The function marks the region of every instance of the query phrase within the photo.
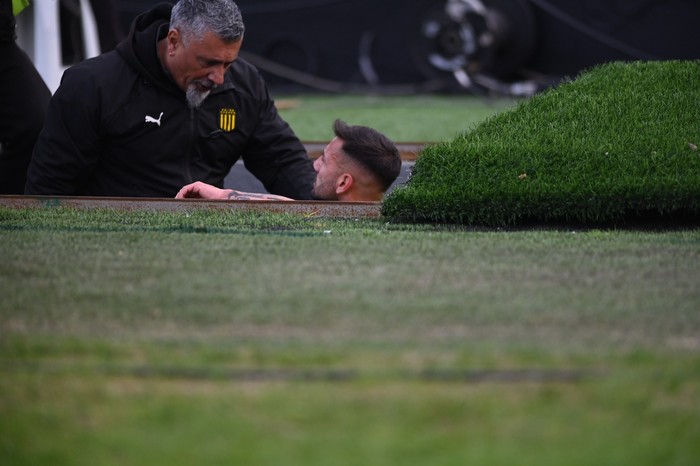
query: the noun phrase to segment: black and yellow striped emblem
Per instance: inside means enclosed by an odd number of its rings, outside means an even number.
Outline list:
[[[219,113],[219,126],[223,131],[228,132],[235,130],[236,118],[236,113],[235,109],[229,108],[222,108]]]

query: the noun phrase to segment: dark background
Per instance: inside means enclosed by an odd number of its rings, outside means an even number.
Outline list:
[[[400,84],[418,85],[427,81],[440,80],[443,90],[460,90],[451,74],[437,69],[428,62],[427,54],[439,47],[420,32],[426,18],[444,16],[445,0],[238,0],[246,26],[244,51],[334,83],[367,85],[369,80],[359,64],[361,57],[372,66],[374,85],[379,87]],[[700,59],[700,41],[697,36],[700,25],[700,1],[690,0],[482,0],[485,5],[498,9],[508,21],[507,34],[501,49],[491,54],[487,68],[481,70],[501,81],[509,82],[533,78],[544,83],[555,82],[563,77],[572,77],[592,65],[614,60],[659,59]],[[126,32],[134,16],[159,2],[152,0],[115,0],[120,23]],[[295,80],[285,79],[260,67],[272,88],[292,88],[301,86]],[[314,87],[308,83],[303,88]]]

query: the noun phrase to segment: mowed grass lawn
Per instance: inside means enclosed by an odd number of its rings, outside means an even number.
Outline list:
[[[306,465],[697,465],[700,446],[700,230],[652,231],[618,230],[480,230],[389,224],[382,220],[343,220],[250,213],[201,212],[169,213],[51,210],[0,210],[0,465],[190,465],[195,464]]]
[[[299,95],[280,95],[275,98],[281,115],[291,126],[299,138],[305,141],[328,141],[333,137],[332,124],[335,119],[341,119],[350,124],[369,126],[382,132],[396,142],[435,142],[450,139],[498,112],[514,107],[517,103],[514,99],[478,97],[470,95],[375,96],[369,95],[342,96],[319,94],[303,94]]]

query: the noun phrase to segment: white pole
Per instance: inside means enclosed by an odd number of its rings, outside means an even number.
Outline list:
[[[64,68],[61,62],[61,43],[59,13],[59,2],[55,0],[35,0],[34,5],[34,25],[33,36],[34,48],[33,53],[35,66],[43,78],[52,93],[56,90],[59,84]]]
[[[65,64],[62,62],[60,21],[59,14],[59,0],[34,0],[17,18],[18,45],[27,53],[52,93],[58,88],[63,73],[72,63]],[[83,44],[84,42],[84,57],[90,58],[100,54],[99,40],[96,23],[92,9],[89,4],[89,0],[79,0],[81,9]]]
[[[91,6],[89,0],[80,0],[81,7],[82,27],[85,49],[84,50],[86,58],[90,58],[99,55],[101,51],[97,26],[94,14]]]

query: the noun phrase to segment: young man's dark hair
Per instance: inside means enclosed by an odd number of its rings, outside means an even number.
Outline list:
[[[333,127],[334,134],[343,141],[342,148],[344,153],[373,174],[382,185],[384,190],[388,189],[399,175],[401,168],[401,160],[399,152],[394,143],[383,134],[371,128],[364,126],[351,126],[341,120],[335,120]]]

